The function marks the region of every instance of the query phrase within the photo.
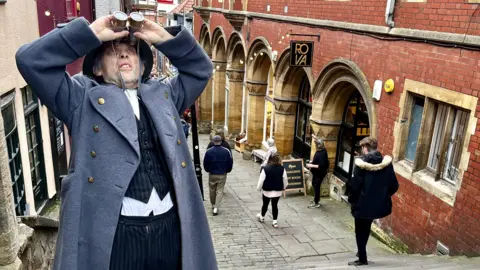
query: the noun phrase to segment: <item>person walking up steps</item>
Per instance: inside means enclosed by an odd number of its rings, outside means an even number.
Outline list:
[[[222,201],[223,197],[223,191],[226,183],[227,173],[231,172],[233,165],[233,159],[230,150],[222,146],[222,139],[219,135],[215,135],[213,138],[214,147],[208,149],[205,155],[204,161],[204,165],[205,171],[209,172],[209,182],[210,200],[212,205],[213,211],[214,216],[218,215],[218,209]]]
[[[261,211],[257,216],[258,220],[263,223],[270,201],[272,201],[272,209],[273,219],[272,226],[278,229],[278,203],[281,196],[283,190],[285,190],[288,184],[288,180],[287,176],[286,171],[282,165],[282,161],[280,155],[277,153],[275,153],[270,156],[267,166],[262,170],[260,175],[259,180],[257,187],[258,190],[262,190],[263,204]]]

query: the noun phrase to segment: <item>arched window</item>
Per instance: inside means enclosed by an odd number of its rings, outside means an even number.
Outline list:
[[[302,80],[301,80],[299,92],[299,96],[297,105],[297,109],[295,131],[293,155],[300,158],[309,159],[310,155],[311,148],[312,132],[310,121],[310,117],[312,112],[312,99],[308,77],[305,74]]]

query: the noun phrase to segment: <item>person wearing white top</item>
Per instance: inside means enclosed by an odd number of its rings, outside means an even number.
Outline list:
[[[288,179],[286,171],[282,165],[281,158],[277,152],[271,155],[268,163],[261,172],[258,183],[257,188],[258,190],[262,190],[263,204],[261,211],[262,212],[257,214],[258,220],[263,223],[270,201],[272,201],[272,210],[273,220],[272,225],[274,228],[278,228],[278,203],[283,191],[285,190],[288,185]]]

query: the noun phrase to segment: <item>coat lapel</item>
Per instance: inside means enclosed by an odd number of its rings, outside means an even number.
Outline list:
[[[172,168],[175,155],[175,147],[177,139],[177,127],[174,118],[176,114],[172,109],[172,104],[166,87],[158,87],[158,84],[154,87],[142,83],[140,90],[140,95],[152,118],[161,144],[165,153],[169,166]]]
[[[137,125],[132,107],[123,91],[115,85],[101,85],[91,89],[88,96],[93,107],[127,140],[139,157],[140,157],[140,152],[138,142]]]

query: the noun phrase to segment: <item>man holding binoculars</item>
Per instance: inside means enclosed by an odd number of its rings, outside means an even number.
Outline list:
[[[205,211],[192,162],[180,121],[180,116],[200,95],[211,76],[213,69],[211,61],[190,33],[183,27],[164,28],[136,13],[128,14],[117,12],[112,15],[97,19],[90,26],[84,18],[79,18],[20,48],[16,55],[18,69],[43,104],[68,127],[72,140],[72,151],[68,176],[62,180],[60,226],[54,264],[54,270],[99,270],[218,269]],[[149,45],[156,46],[177,68],[180,74],[164,83],[149,78],[153,63],[153,57]],[[65,71],[66,65],[84,56],[83,73],[71,77]]]

